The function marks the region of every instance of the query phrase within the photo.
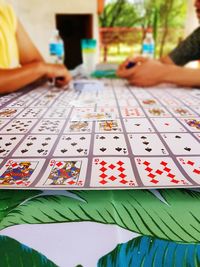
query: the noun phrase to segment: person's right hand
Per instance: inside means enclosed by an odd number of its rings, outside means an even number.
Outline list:
[[[58,87],[62,87],[66,85],[70,82],[72,78],[69,72],[65,66],[60,64],[49,64],[45,63],[45,72],[48,79],[56,79],[56,84]]]

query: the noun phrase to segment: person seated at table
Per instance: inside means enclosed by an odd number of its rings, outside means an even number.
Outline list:
[[[122,78],[126,78],[130,83],[137,86],[152,86],[157,85],[161,83],[172,83],[181,86],[185,86],[190,87],[195,86],[200,87],[200,69],[194,69],[183,67],[186,63],[191,61],[200,59],[200,27],[198,27],[193,33],[182,42],[167,56],[158,60],[150,60],[146,58],[141,57],[137,57],[132,59],[128,59],[120,65],[117,72],[118,76]],[[200,20],[200,0],[196,0],[195,3],[196,13],[199,20]],[[127,65],[130,61],[134,61],[136,64],[134,67],[127,69]]]
[[[57,86],[63,86],[69,83],[71,77],[68,71],[64,65],[52,64],[46,63],[37,49],[30,39],[19,20],[17,18],[11,5],[10,5],[4,0],[0,0],[0,93],[7,93],[15,91],[43,77],[49,79],[60,78],[56,79],[57,83]]]

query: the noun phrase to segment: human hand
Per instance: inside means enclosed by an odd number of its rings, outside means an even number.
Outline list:
[[[72,78],[69,72],[64,65],[58,64],[49,64],[45,63],[45,71],[47,78],[51,79],[55,79],[56,82],[56,86],[61,87],[62,87],[69,83],[70,82]]]

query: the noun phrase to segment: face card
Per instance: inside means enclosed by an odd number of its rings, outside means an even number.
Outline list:
[[[50,108],[46,114],[45,112],[44,118],[51,118],[66,119],[68,116],[71,109],[69,108]]]
[[[146,155],[144,156],[153,155],[168,155],[168,153],[165,147],[159,138],[156,134],[130,134],[128,135],[129,139],[129,143],[130,142],[133,155]]]
[[[128,154],[126,142],[123,134],[96,134],[95,137],[93,154],[96,155],[126,155]]]
[[[162,136],[165,141],[171,150],[173,154],[178,155],[199,155],[200,149],[200,144],[191,134],[185,133],[181,134],[179,133],[175,134],[171,133],[169,134],[162,134]]]
[[[71,114],[70,118],[72,118],[78,116],[76,115],[81,116],[81,114],[85,115],[87,113],[93,113],[94,112],[94,108],[89,107],[85,108],[82,108],[78,107],[80,108],[74,108],[72,113]]]
[[[46,170],[43,177],[42,178],[36,186],[37,187],[64,187],[62,188],[71,187],[83,187],[85,183],[86,178],[87,164],[87,159],[85,158],[79,158],[67,159],[67,160],[55,158],[50,161]]]
[[[64,131],[64,133],[91,133],[92,129],[92,122],[84,121],[79,121],[75,122],[73,121],[69,121]]]
[[[23,135],[0,135],[0,157],[5,157],[9,155],[10,153],[20,141],[23,137]]]
[[[114,120],[116,118],[116,114],[112,113],[104,112],[97,112],[87,113],[88,112],[84,113],[78,114],[76,116],[72,117],[71,121],[97,121],[110,120]]]
[[[97,112],[103,113],[101,112],[105,113],[103,112],[108,113],[106,112],[111,113],[112,113],[116,114],[116,118],[120,118],[119,117],[118,109],[115,107],[98,107],[97,110]]]
[[[53,155],[56,156],[60,157],[66,156],[64,157],[73,156],[87,156],[89,152],[90,143],[91,135],[63,135],[60,140],[55,150]]]
[[[151,107],[156,105],[157,107],[159,104],[155,98],[144,98],[146,99],[141,99],[139,100],[140,104],[144,107]]]
[[[173,118],[152,118],[151,120],[156,128],[159,132],[186,132],[185,128],[175,119]]]
[[[65,122],[65,120],[57,119],[42,119],[35,127],[32,132],[33,133],[51,134],[59,134],[62,129],[63,126]]]
[[[53,145],[55,142],[57,138],[57,136],[53,135],[29,135],[18,148],[14,153],[13,156],[18,157],[40,157],[47,156],[51,150]]]
[[[190,184],[187,180],[181,173],[174,163],[171,158],[166,157],[162,158],[156,157],[158,158],[148,157],[140,157],[142,158],[136,157],[135,160],[136,164],[140,177],[142,181],[145,186],[174,186],[172,187],[185,186],[190,185]]]
[[[19,118],[29,118],[31,119],[34,118],[32,119],[37,118],[41,118],[44,113],[44,111],[45,113],[47,109],[45,108],[25,108],[27,109],[23,109],[25,110],[16,117]]]
[[[7,161],[7,163],[1,168],[0,173],[0,186],[11,187],[26,187],[30,186],[32,182],[36,179],[44,163],[44,159],[15,159],[11,160],[11,159]]]
[[[172,117],[169,113],[164,107],[158,106],[157,107],[147,108],[145,108],[145,110],[149,117]]]
[[[4,108],[0,110],[0,118],[13,118],[23,110],[24,109],[14,108]]]
[[[137,186],[137,183],[135,179],[131,164],[130,159],[125,157],[121,158],[117,157],[110,158],[112,157],[103,157],[99,158],[94,158],[92,164],[92,171],[90,187],[115,187],[117,188],[128,187],[128,188]]]
[[[105,120],[107,121],[102,121],[96,122],[96,126],[95,130],[96,132],[105,133],[112,132],[110,133],[117,132],[122,132],[122,128],[120,120]]]
[[[182,118],[180,119],[179,120],[192,132],[200,132],[200,118]]]
[[[36,122],[38,120],[34,119],[13,119],[10,123],[5,126],[1,131],[1,133],[12,133],[16,134],[21,133],[27,133],[33,126]]]
[[[153,128],[148,120],[149,119],[143,118],[134,118],[132,119],[124,119],[124,121],[125,127],[127,132],[131,132],[135,133],[136,131],[136,133],[143,132],[155,132]]]
[[[177,117],[194,117],[198,114],[196,114],[191,110],[188,108],[184,106],[179,106],[181,107],[173,107],[169,108],[172,113]]]
[[[200,158],[198,157],[177,157],[177,159],[182,167],[191,179],[195,181],[198,184],[200,184]]]
[[[144,113],[141,108],[137,107],[135,107],[131,108],[127,107],[122,108],[124,107],[121,108],[121,113],[123,118],[130,118],[141,117],[145,117]]]

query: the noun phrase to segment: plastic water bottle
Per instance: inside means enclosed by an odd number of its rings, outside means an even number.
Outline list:
[[[142,55],[145,57],[150,58],[154,58],[155,47],[155,43],[153,38],[152,29],[148,29],[146,33],[145,37],[143,41],[142,48]]]
[[[64,58],[64,44],[62,39],[59,34],[59,32],[56,28],[52,33],[52,36],[50,40],[49,47],[49,52],[51,59],[51,63],[58,64],[63,64]]]

